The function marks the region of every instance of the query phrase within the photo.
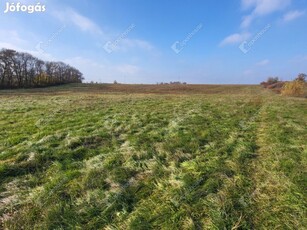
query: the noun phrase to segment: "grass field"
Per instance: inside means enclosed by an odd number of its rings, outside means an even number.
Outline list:
[[[282,97],[258,86],[184,85],[179,86],[165,85],[161,86],[131,85],[81,85],[81,84],[41,89],[0,91],[0,229],[180,229],[306,229],[307,147],[307,100],[303,98]]]

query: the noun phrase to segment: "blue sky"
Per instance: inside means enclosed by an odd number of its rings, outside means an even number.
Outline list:
[[[26,51],[44,60],[63,61],[76,67],[83,73],[86,81],[111,82],[115,80],[122,83],[150,83],[176,81],[185,81],[189,83],[228,84],[234,84],[238,83],[247,84],[259,83],[269,76],[278,76],[284,80],[291,80],[299,73],[307,71],[307,0],[225,0],[221,1],[211,0],[170,0],[166,1],[158,0],[81,0],[77,1],[69,0],[40,0],[41,5],[45,5],[47,11],[34,13],[20,12],[5,12],[7,3],[15,3],[19,2],[23,5],[36,5],[39,1],[1,1],[0,3],[0,48],[10,48],[20,51]]]

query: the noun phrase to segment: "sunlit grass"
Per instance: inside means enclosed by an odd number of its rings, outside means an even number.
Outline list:
[[[188,86],[184,89],[136,86],[134,94],[131,86],[89,86],[75,85],[56,88],[2,92],[0,98],[0,227],[12,229],[200,229],[302,229],[307,225],[304,221],[306,177],[306,125],[307,104],[305,99],[281,97],[255,86],[194,86]]]

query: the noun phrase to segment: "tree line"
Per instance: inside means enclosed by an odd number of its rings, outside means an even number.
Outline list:
[[[2,49],[0,52],[0,88],[20,88],[43,87],[63,84],[72,83],[82,83],[83,78],[83,74],[77,69],[66,64],[62,62],[46,62],[39,59],[35,57],[28,53],[18,52],[14,50],[8,49]]]

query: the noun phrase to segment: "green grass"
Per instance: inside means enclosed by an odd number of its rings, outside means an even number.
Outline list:
[[[183,229],[306,229],[306,176],[307,99],[282,97],[257,86],[169,86],[84,85],[65,86],[31,90],[0,91],[0,229]]]

